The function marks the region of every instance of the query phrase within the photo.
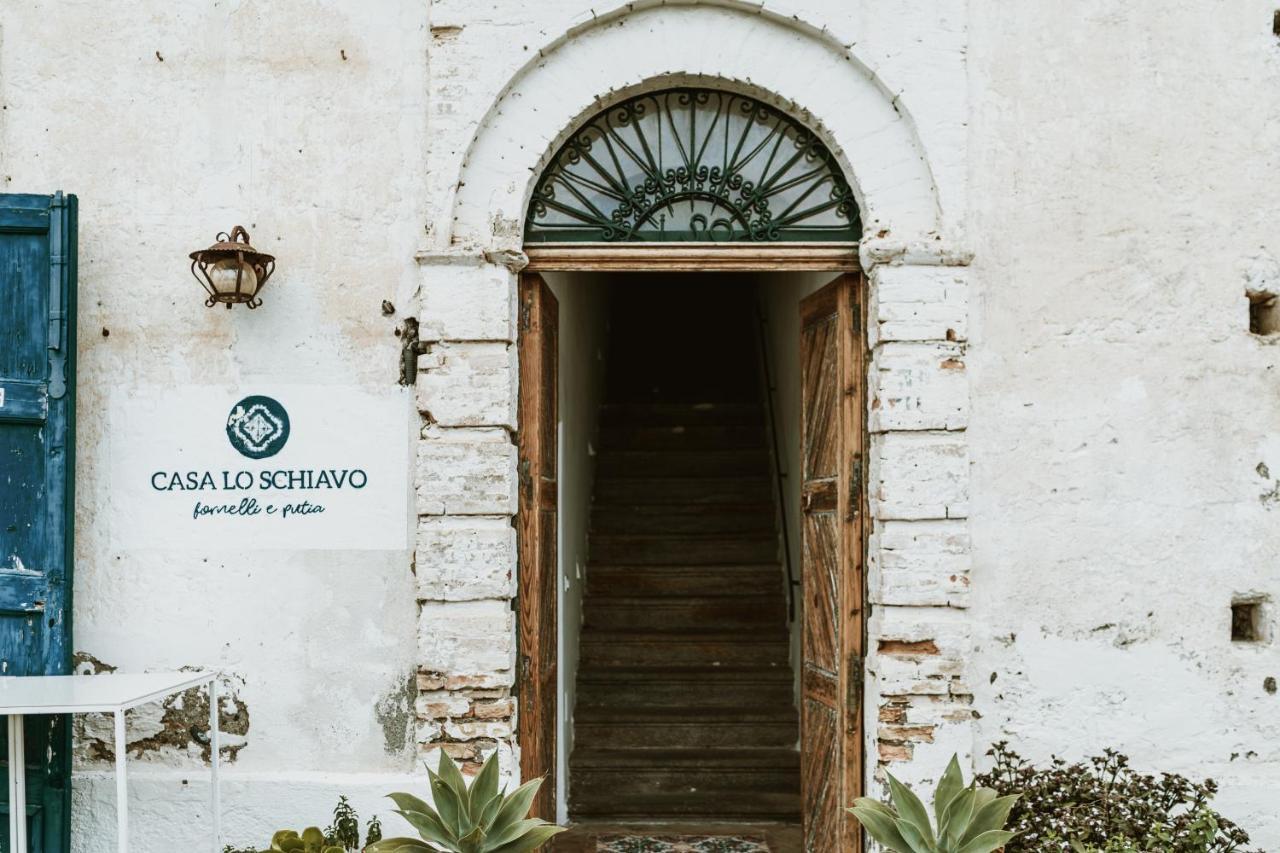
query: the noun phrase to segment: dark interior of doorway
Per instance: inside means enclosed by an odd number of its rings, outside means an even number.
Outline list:
[[[610,288],[608,354],[600,416],[574,712],[574,747],[569,759],[568,813],[574,822],[799,823],[800,775],[786,580],[782,555],[754,285],[735,275],[691,275],[633,276],[626,286]]]

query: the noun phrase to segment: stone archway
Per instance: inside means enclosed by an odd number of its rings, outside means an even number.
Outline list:
[[[594,110],[646,87],[710,81],[761,96],[807,118],[846,168],[870,237],[861,244],[862,265],[869,278],[869,421],[871,444],[866,482],[872,525],[868,558],[871,613],[866,687],[868,776],[887,763],[907,779],[930,777],[951,753],[971,754],[969,694],[964,672],[970,632],[963,610],[968,593],[967,474],[967,254],[949,243],[927,152],[902,101],[855,54],[821,29],[743,3],[665,4],[632,4],[597,17],[548,43],[509,81],[451,164],[457,177],[430,225],[431,245],[421,253],[421,336],[429,351],[419,364],[418,391],[425,422],[418,453],[419,539],[417,569],[423,585],[423,747],[439,745],[465,757],[490,743],[512,744],[511,693],[515,670],[512,624],[517,463],[510,437],[516,426],[515,277],[524,262],[520,247],[524,212],[539,167],[569,131]],[[709,30],[717,33],[716,50],[706,47]]]

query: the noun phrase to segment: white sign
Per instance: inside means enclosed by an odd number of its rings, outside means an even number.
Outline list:
[[[148,394],[119,392],[111,402],[107,434],[111,445],[110,524],[113,547],[123,550],[152,548],[194,550],[310,549],[397,550],[408,548],[408,522],[413,510],[408,478],[411,460],[409,429],[415,415],[409,392],[372,394],[365,389],[327,386],[273,386],[268,383],[251,387],[191,386]]]

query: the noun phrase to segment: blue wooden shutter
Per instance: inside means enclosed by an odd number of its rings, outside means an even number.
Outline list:
[[[0,675],[66,674],[70,672],[74,448],[76,228],[76,197],[0,194],[0,640]],[[39,853],[66,853],[69,847],[70,770],[70,725],[66,717],[31,717],[26,724],[27,785],[30,850]],[[0,788],[5,826],[8,820],[7,785]],[[0,827],[0,848],[8,852],[8,833]]]

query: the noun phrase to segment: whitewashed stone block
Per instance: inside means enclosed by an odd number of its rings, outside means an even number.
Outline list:
[[[420,515],[493,515],[514,514],[516,507],[516,449],[506,429],[451,428],[429,427],[418,444],[417,506]]]
[[[428,344],[428,350],[419,357],[416,387],[419,410],[440,426],[504,426],[514,429],[516,424],[516,360],[514,346],[506,343],[437,343]]]
[[[968,427],[969,412],[965,346],[958,343],[912,343],[893,342],[883,344],[874,351],[872,358],[869,428],[873,433],[895,430],[959,430]]]
[[[870,594],[873,602],[882,605],[967,607],[970,581],[970,542],[966,524],[962,521],[894,521],[879,522],[870,537]]]
[[[869,341],[872,347],[888,341],[963,341],[967,339],[968,324],[967,315],[968,272],[966,268],[934,266],[896,266],[880,265],[870,272],[871,286]]]
[[[427,517],[420,520],[417,538],[416,565],[420,599],[428,600],[459,601],[511,597],[514,593],[513,577],[516,558],[516,534],[508,518],[454,517]]]
[[[894,432],[872,436],[870,495],[871,510],[874,518],[915,520],[966,518],[968,513],[969,460],[964,433]]]
[[[422,279],[419,339],[429,341],[514,341],[516,298],[515,276],[505,267],[493,264],[456,262],[449,264],[424,264],[419,268]]]
[[[509,671],[513,664],[513,615],[508,602],[494,600],[471,602],[427,602],[422,605],[419,622],[419,644],[422,669],[461,675],[478,675]]]

